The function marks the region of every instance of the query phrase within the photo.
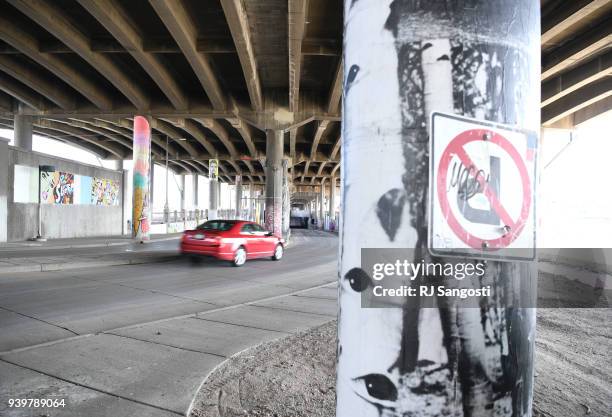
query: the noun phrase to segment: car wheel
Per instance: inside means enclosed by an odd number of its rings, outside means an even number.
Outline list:
[[[272,257],[272,259],[276,261],[280,260],[283,256],[284,250],[283,246],[281,244],[277,244],[274,253]]]
[[[238,248],[234,254],[234,257],[232,261],[233,266],[238,267],[242,266],[246,262],[247,254],[245,248],[241,246],[241,247]]]

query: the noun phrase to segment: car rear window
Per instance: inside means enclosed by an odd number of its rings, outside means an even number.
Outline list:
[[[225,231],[229,230],[234,226],[235,222],[226,221],[220,220],[212,220],[214,221],[209,221],[202,224],[197,227],[198,230],[212,230]]]

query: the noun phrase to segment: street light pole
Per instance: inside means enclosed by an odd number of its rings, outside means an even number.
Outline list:
[[[165,193],[164,216],[164,222],[167,224],[169,221],[169,181],[168,164],[169,166],[168,157],[168,148],[169,142],[167,134],[166,137],[166,143],[165,166]]]

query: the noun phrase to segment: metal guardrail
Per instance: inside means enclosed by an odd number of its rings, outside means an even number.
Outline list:
[[[209,218],[209,209],[195,209],[193,210],[174,210],[158,212],[152,212],[152,224],[161,224],[194,221],[198,222],[205,221]],[[256,216],[253,210],[243,209],[237,213],[235,209],[218,209],[216,217],[220,219],[239,219],[253,221],[257,221]]]

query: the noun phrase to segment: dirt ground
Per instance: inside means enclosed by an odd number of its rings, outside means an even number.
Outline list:
[[[335,415],[335,380],[336,322],[334,321],[310,331],[256,347],[233,358],[213,372],[198,395],[191,417],[235,417],[239,416],[274,417],[330,417]],[[534,417],[612,417],[612,361],[610,357],[612,333],[612,309],[539,309],[538,314],[538,333],[536,343],[536,376],[534,400]]]

